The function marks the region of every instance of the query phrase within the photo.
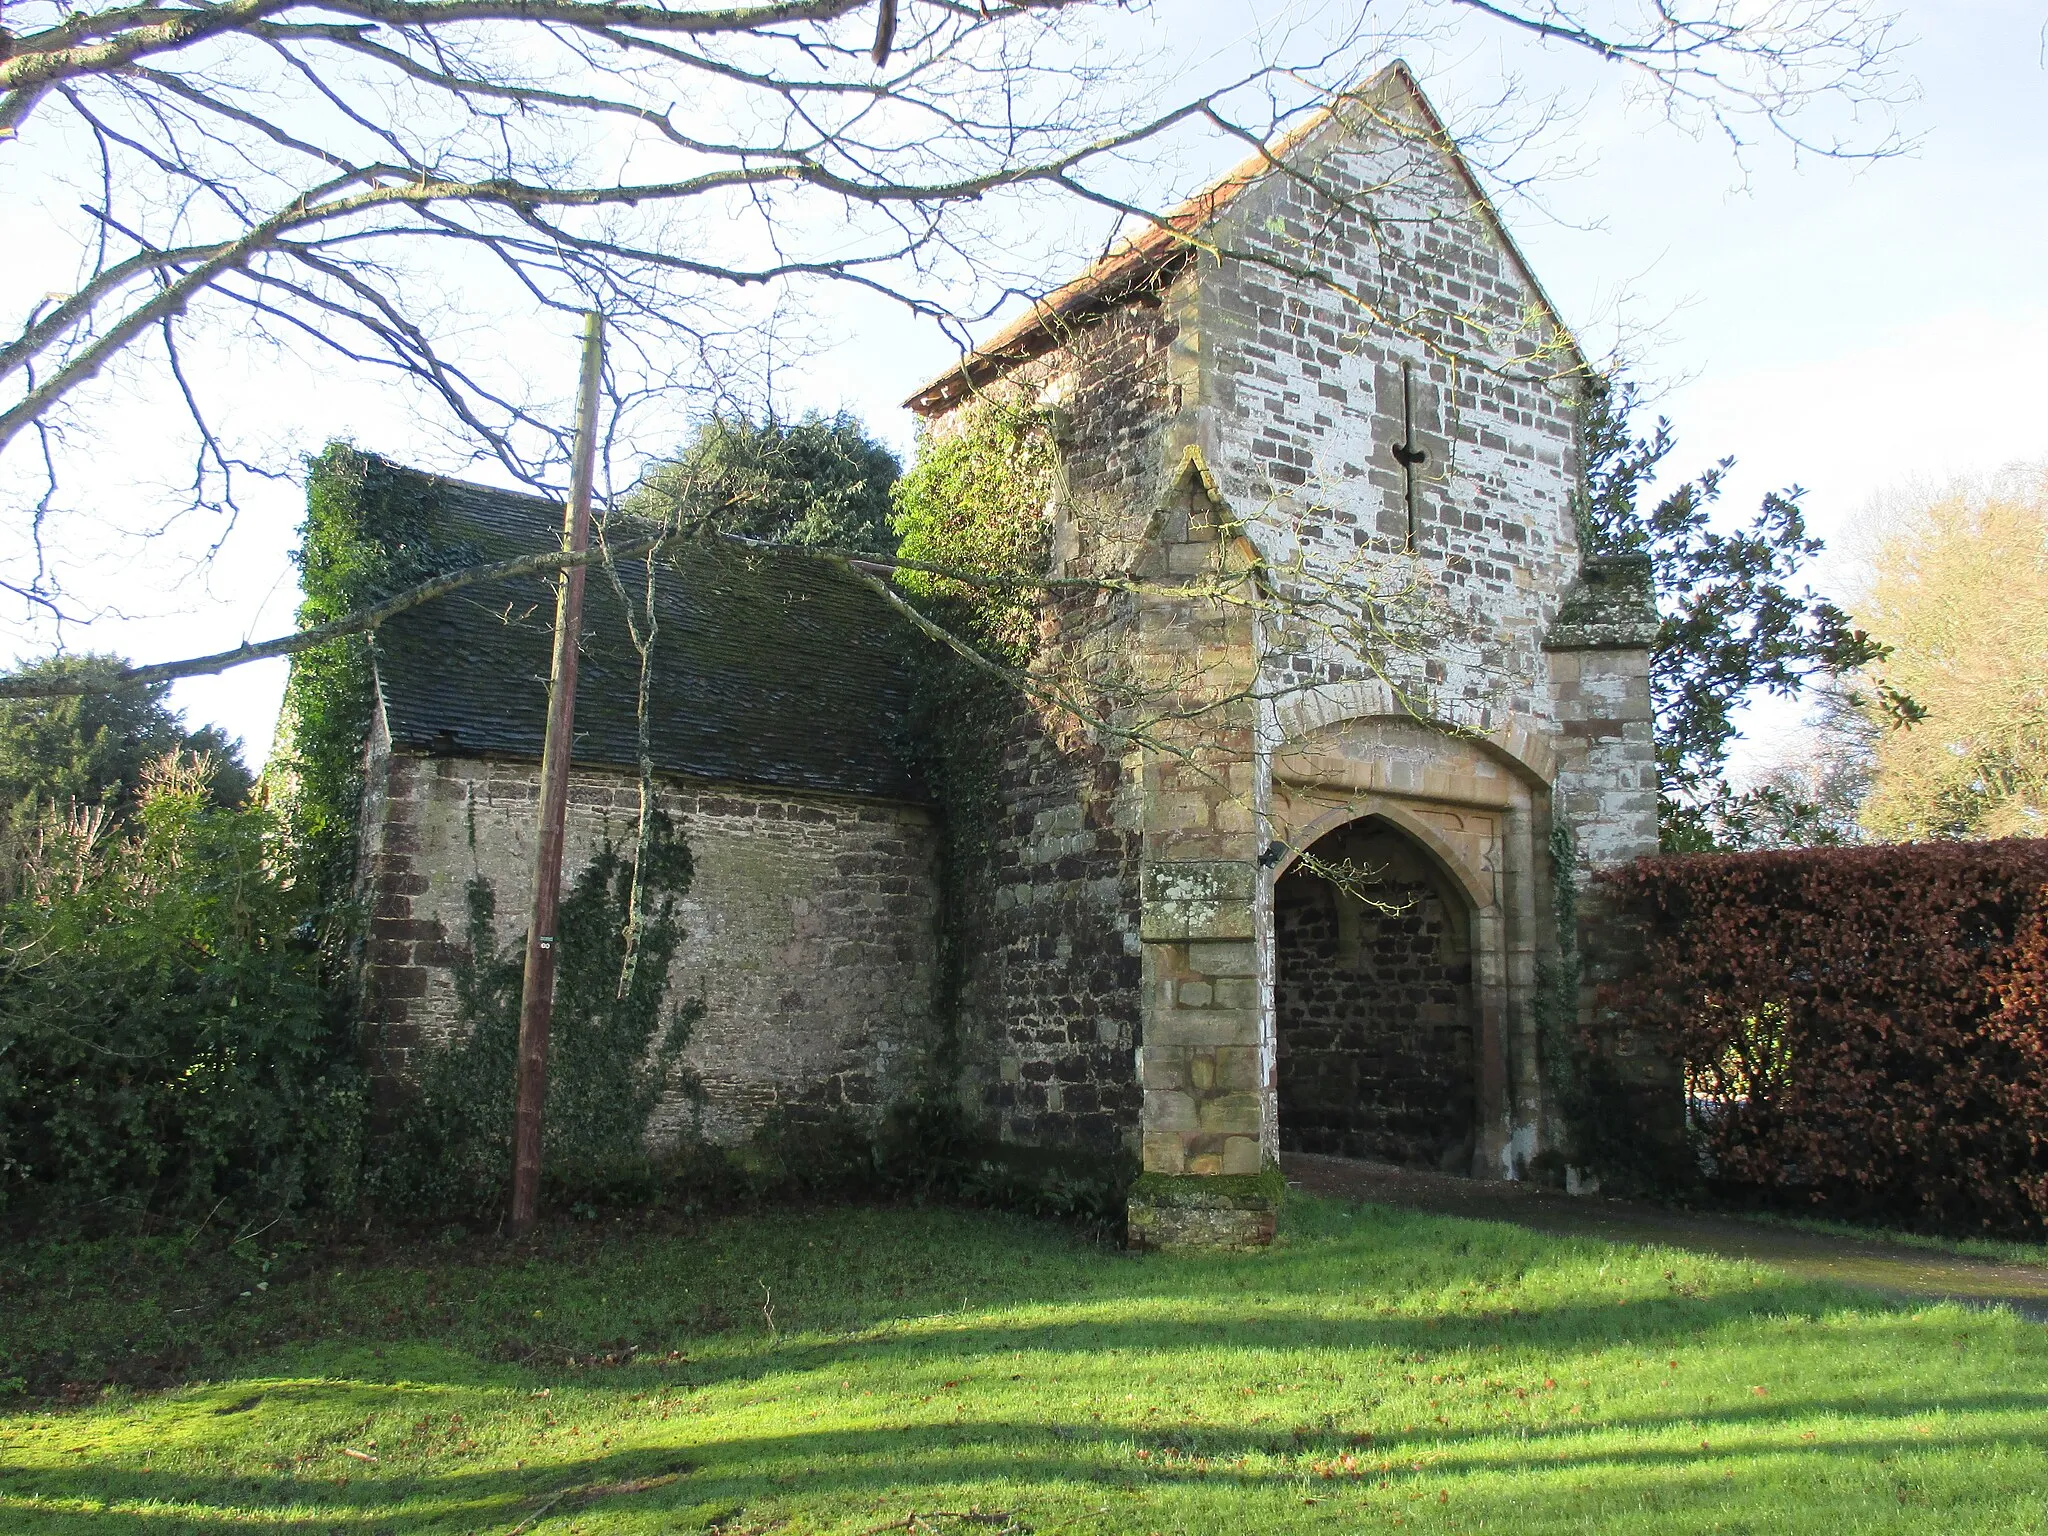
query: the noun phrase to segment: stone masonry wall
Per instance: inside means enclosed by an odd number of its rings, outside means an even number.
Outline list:
[[[1656,850],[1658,781],[1648,650],[1632,649],[1553,649],[1549,658],[1555,679],[1560,723],[1559,765],[1555,796],[1557,812],[1573,830],[1582,862],[1593,869],[1610,866]]]
[[[1019,708],[999,749],[1002,818],[981,867],[963,873],[959,920],[962,1089],[969,1106],[1004,1140],[1103,1151],[1136,1151],[1142,1098],[1135,1062],[1141,1039],[1140,847],[1142,786],[1136,754],[1055,708]],[[1047,514],[1051,561],[1062,574],[1122,569],[1141,544],[1161,486],[1155,464],[1161,421],[1176,405],[1169,361],[1181,324],[1170,297],[1142,296],[1001,381],[1002,396],[1055,411],[1061,426],[1061,487]],[[1042,664],[1061,670],[1095,647],[1113,659],[1128,615],[1119,598],[1083,593],[1046,607],[1040,633]],[[964,419],[953,415],[932,424],[941,436]]]
[[[1135,1141],[1140,1103],[1133,1060],[1138,1041],[1141,964],[1137,932],[1137,839],[1121,758],[1060,732],[1034,711],[1022,710],[1004,750],[1001,786],[1006,811],[987,864],[969,883],[959,929],[963,967],[961,1014],[965,1091],[974,1110],[1004,1140],[1109,1153],[1129,1148]]]
[[[1442,890],[1394,838],[1355,824],[1319,842],[1312,852],[1325,863],[1371,873],[1372,879],[1351,890],[1299,865],[1278,882],[1275,897],[1276,998],[1281,1147],[1469,1173],[1474,1143],[1477,1069],[1471,947],[1456,897]]]
[[[1435,717],[1477,730],[1498,730],[1511,716],[1546,724],[1555,717],[1540,640],[1577,568],[1578,542],[1570,505],[1577,475],[1574,386],[1555,376],[1571,359],[1540,309],[1541,301],[1451,161],[1426,143],[1391,137],[1357,138],[1330,127],[1301,149],[1330,195],[1293,177],[1267,176],[1230,206],[1217,238],[1240,259],[1202,263],[1203,396],[1215,407],[1208,450],[1225,500],[1250,524],[1254,539],[1283,565],[1299,554],[1312,571],[1393,585],[1418,576],[1438,603],[1427,647],[1389,655],[1385,674]],[[1340,635],[1281,644],[1266,664],[1280,678],[1358,675]],[[1393,452],[1406,438],[1412,408],[1414,443],[1428,455],[1416,472],[1416,530],[1410,552],[1404,471]],[[1403,363],[1411,376],[1404,408]]]
[[[696,879],[680,906],[686,936],[670,972],[672,1000],[702,999],[706,1009],[684,1058],[708,1093],[701,1112],[677,1101],[657,1112],[656,1134],[694,1127],[715,1141],[739,1140],[771,1110],[840,1107],[871,1114],[903,1094],[930,1049],[937,962],[936,836],[930,814],[916,807],[670,780],[662,802],[692,850]],[[533,764],[393,753],[373,742],[365,807],[365,894],[371,905],[367,967],[367,1017],[373,1050],[390,1078],[403,1079],[421,1052],[447,1044],[460,1028],[452,976],[467,935],[467,883],[479,874],[495,888],[500,946],[519,943],[530,897],[538,771]],[[572,776],[565,848],[565,887],[603,839],[630,840],[637,824],[638,786],[624,773],[578,769]]]

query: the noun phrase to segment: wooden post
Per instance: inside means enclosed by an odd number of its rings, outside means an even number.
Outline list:
[[[548,1054],[556,967],[555,927],[561,879],[562,849],[572,748],[578,657],[586,568],[578,565],[561,573],[542,764],[536,859],[521,1001],[514,1131],[512,1199],[508,1227],[514,1237],[530,1230],[537,1217]],[[601,315],[593,310],[586,316],[570,496],[564,513],[563,544],[568,552],[581,553],[588,549],[596,435],[596,418],[603,344]]]

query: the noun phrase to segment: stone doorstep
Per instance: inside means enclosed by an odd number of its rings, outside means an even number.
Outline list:
[[[1249,1251],[1269,1247],[1275,1234],[1280,1185],[1276,1172],[1254,1176],[1206,1177],[1191,1174],[1172,1176],[1145,1175],[1132,1189],[1127,1208],[1128,1246],[1135,1250],[1190,1251]]]
[[[1136,1251],[1186,1252],[1253,1251],[1269,1247],[1275,1236],[1277,1213],[1271,1206],[1252,1208],[1237,1206],[1198,1206],[1182,1203],[1156,1204],[1133,1197],[1127,1212],[1127,1246]]]

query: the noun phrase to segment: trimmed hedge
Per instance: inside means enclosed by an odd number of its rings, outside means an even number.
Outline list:
[[[1647,1044],[1685,1063],[1692,1135],[1707,1177],[1724,1192],[1751,1200],[1776,1198],[1940,1230],[2038,1233],[2048,1228],[2048,841],[2004,841],[1650,858],[1601,876],[1640,948],[1625,976],[1600,988],[1601,1003]]]

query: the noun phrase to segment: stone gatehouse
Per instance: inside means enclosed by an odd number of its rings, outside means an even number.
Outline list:
[[[1557,951],[1557,882],[1656,847],[1648,649],[1655,628],[1644,562],[1584,559],[1578,537],[1582,358],[1405,67],[1396,66],[1064,287],[908,402],[936,437],[960,430],[993,399],[1038,407],[1058,422],[1062,483],[1046,513],[1056,575],[1104,578],[1120,607],[1112,627],[1048,601],[1047,647],[1113,632],[1122,670],[1180,702],[1137,732],[1022,703],[1000,752],[1005,815],[988,858],[952,882],[962,910],[941,913],[936,814],[908,763],[917,714],[901,647],[921,643],[851,574],[802,556],[694,556],[667,600],[688,642],[657,678],[656,764],[699,864],[677,982],[707,1003],[696,1052],[707,1133],[735,1137],[772,1105],[879,1106],[911,1084],[950,996],[948,1092],[1006,1139],[1139,1153],[1148,1173],[1187,1178],[1256,1174],[1285,1149],[1341,1151],[1497,1178],[1518,1178],[1555,1137],[1537,1022],[1538,971]],[[391,624],[383,640],[363,869],[375,904],[373,1019],[399,1057],[448,1030],[452,928],[462,881],[488,864],[506,891],[522,890],[546,665],[544,625],[503,625],[504,596]],[[628,813],[632,674],[600,655],[583,681],[571,858]],[[529,547],[555,526],[553,508],[449,485],[456,513]],[[1145,1230],[1171,1241],[1183,1217],[1152,1212]],[[941,986],[941,923],[961,970]]]

